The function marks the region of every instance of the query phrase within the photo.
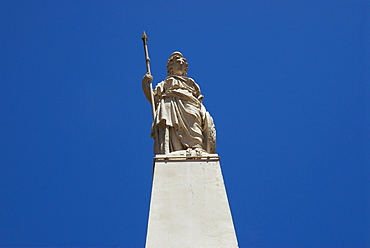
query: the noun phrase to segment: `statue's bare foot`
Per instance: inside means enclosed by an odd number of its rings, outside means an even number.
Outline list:
[[[195,153],[193,149],[191,148],[187,148],[186,152],[186,156],[188,157],[195,156]]]
[[[208,154],[204,149],[200,148],[188,148],[186,151],[186,156],[191,157],[198,156],[202,156],[206,154]]]
[[[202,156],[205,152],[206,151],[201,148],[195,148],[195,152],[197,156]]]

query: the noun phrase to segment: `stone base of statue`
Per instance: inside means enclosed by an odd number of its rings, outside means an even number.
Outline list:
[[[171,248],[210,247],[215,248],[238,247],[237,241],[222,175],[220,165],[218,154],[209,154],[201,156],[187,156],[186,151],[173,153],[169,155],[157,155],[154,159],[154,169],[152,191],[146,243],[146,248]]]

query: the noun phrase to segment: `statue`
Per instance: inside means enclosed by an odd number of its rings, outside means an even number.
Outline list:
[[[149,58],[147,55],[147,46],[145,48],[148,73],[143,76],[142,83],[142,87],[147,100],[153,104],[153,119],[151,136],[155,139],[154,150],[154,154],[176,154],[177,151],[186,151],[187,156],[200,156],[204,154],[216,152],[216,133],[213,120],[202,103],[203,96],[197,83],[192,79],[187,76],[188,64],[186,60],[180,52],[173,52],[167,62],[167,72],[168,76],[153,89],[151,85],[153,78],[150,73],[149,62]],[[143,37],[144,45],[147,45]]]

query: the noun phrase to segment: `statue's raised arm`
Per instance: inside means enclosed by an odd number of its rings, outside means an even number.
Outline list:
[[[142,80],[142,88],[145,95],[149,103],[150,102],[151,104],[151,97],[153,97],[154,96],[150,94],[153,94],[151,86],[151,83],[153,79],[153,76],[148,73],[146,74],[145,74]]]
[[[155,139],[154,154],[175,154],[179,151],[186,151],[187,156],[200,156],[209,153],[216,153],[216,133],[214,123],[212,118],[202,103],[203,96],[197,83],[192,79],[187,76],[188,64],[186,60],[180,52],[173,52],[167,62],[167,72],[168,76],[153,89],[150,85],[153,78],[149,73],[145,74],[142,80],[142,87],[145,95],[149,102],[153,101],[153,113],[154,113],[151,136]]]

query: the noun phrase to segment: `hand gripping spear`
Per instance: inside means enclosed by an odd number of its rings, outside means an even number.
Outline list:
[[[148,38],[144,30],[142,37],[144,48],[145,57],[146,63],[147,74],[151,75],[150,66],[150,59],[148,53],[148,49],[147,42]],[[150,89],[150,99],[152,107],[152,111],[153,119],[154,121],[155,115],[155,110],[154,99],[152,91],[152,82],[151,80],[149,85]]]

